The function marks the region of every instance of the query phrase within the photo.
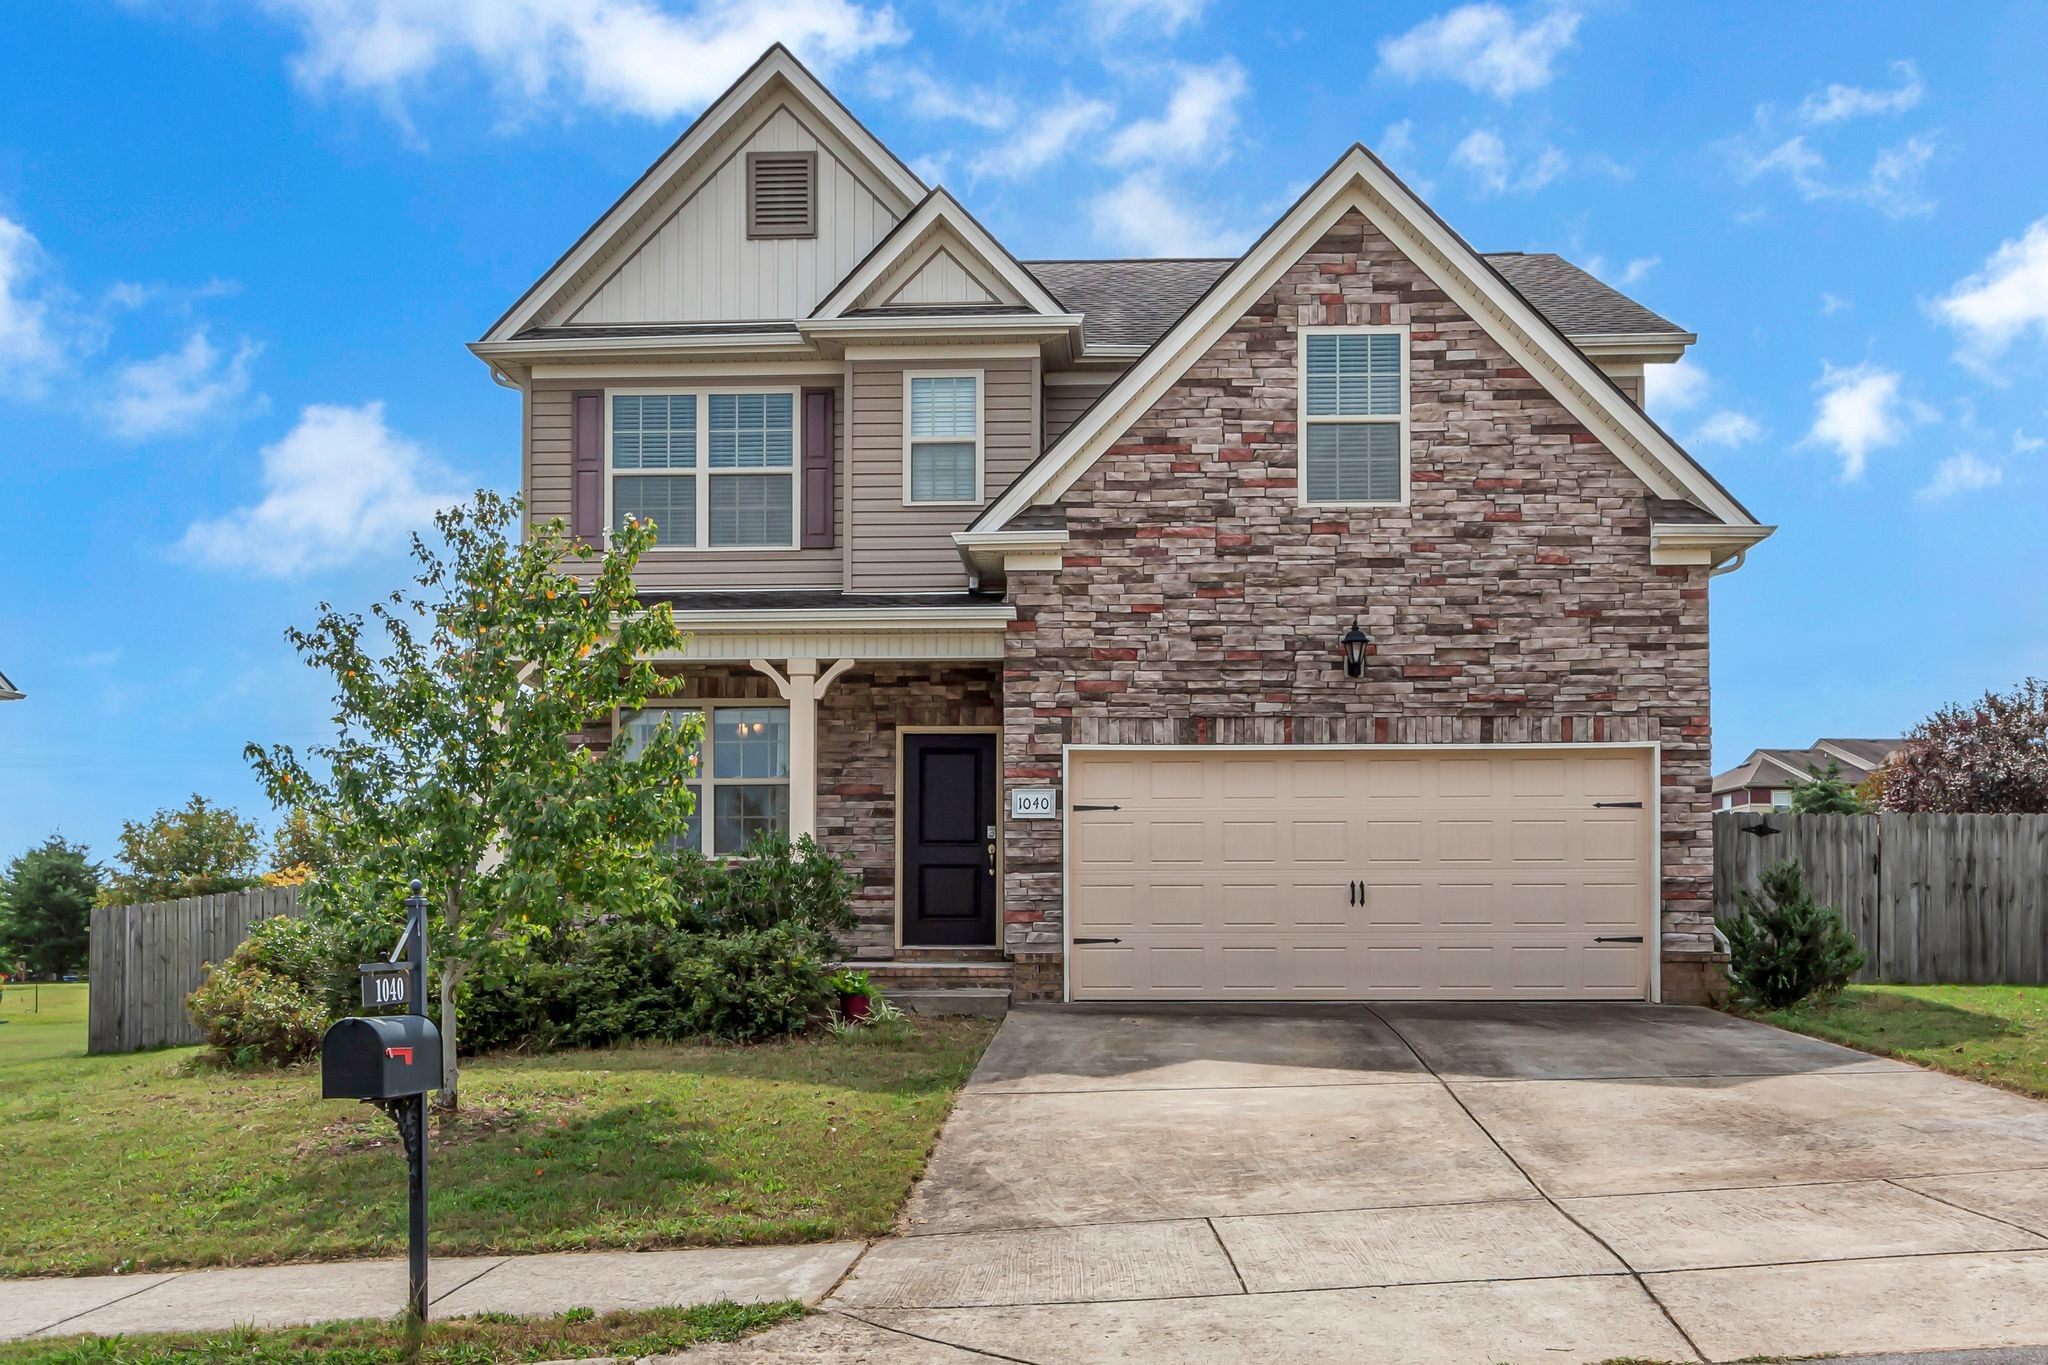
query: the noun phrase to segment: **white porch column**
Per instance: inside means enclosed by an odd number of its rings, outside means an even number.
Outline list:
[[[820,675],[816,657],[793,657],[785,660],[786,675],[765,659],[751,659],[751,666],[772,680],[781,696],[789,702],[790,750],[790,839],[806,835],[816,838],[818,778],[817,769],[817,703],[837,677],[851,665],[852,659],[842,658]]]
[[[790,835],[792,840],[807,835],[816,838],[817,782],[817,683],[818,661],[814,658],[789,658],[787,662],[787,681],[783,691],[789,703],[790,724]]]

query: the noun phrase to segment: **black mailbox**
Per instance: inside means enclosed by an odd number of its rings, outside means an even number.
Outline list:
[[[325,1033],[322,1044],[323,1099],[383,1099],[418,1095],[439,1087],[442,1067],[442,1040],[431,1020],[415,1014],[377,1017],[349,1017],[336,1021]]]

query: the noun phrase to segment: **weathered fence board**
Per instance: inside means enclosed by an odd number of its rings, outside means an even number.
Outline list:
[[[186,998],[203,980],[206,964],[224,961],[262,919],[299,913],[297,887],[278,887],[132,906],[94,908],[90,913],[88,1050],[94,1054],[197,1043],[204,1039],[185,1011]]]
[[[1858,980],[1936,984],[2048,984],[2048,815],[1893,814],[1858,816],[1724,811],[1715,815],[1715,909],[1718,917],[1736,913],[1736,889],[1753,886],[1763,867],[1790,858],[1800,863],[1817,901],[1837,907],[1869,958]]]

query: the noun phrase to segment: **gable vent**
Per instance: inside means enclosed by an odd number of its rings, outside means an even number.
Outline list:
[[[747,155],[748,191],[748,237],[753,238],[807,238],[816,236],[816,191],[817,157],[816,152],[754,152]]]

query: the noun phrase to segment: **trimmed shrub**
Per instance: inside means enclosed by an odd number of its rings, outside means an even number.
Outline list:
[[[830,998],[825,960],[817,954],[817,937],[796,926],[782,925],[722,935],[693,937],[675,963],[676,982],[684,1001],[681,1022],[685,1033],[742,1042],[801,1032],[813,1015],[824,1010]]]
[[[1738,1000],[1765,1009],[1785,1008],[1810,998],[1831,996],[1846,986],[1865,961],[1865,954],[1846,929],[1839,910],[1817,904],[1806,887],[1799,863],[1787,860],[1762,871],[1757,891],[1738,891],[1738,914],[1723,924],[1731,945],[1730,981]]]
[[[852,899],[859,883],[839,859],[825,854],[807,834],[793,842],[781,835],[760,835],[735,859],[707,859],[698,854],[679,854],[676,875],[679,908],[685,929],[716,935],[788,925],[818,935],[821,955],[837,956],[836,935],[854,927]]]

